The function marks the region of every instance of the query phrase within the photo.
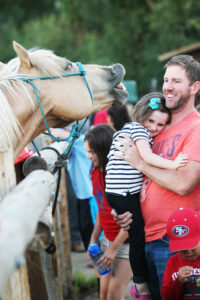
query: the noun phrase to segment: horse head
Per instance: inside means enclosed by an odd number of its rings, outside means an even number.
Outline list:
[[[46,129],[44,123],[36,98],[37,93],[49,127],[63,127],[75,120],[82,119],[93,112],[99,111],[115,103],[123,104],[128,95],[127,91],[119,88],[125,74],[125,68],[120,64],[115,64],[111,66],[103,66],[91,64],[82,65],[84,72],[80,75],[80,65],[67,59],[56,55],[51,50],[37,49],[28,50],[16,42],[13,42],[13,46],[16,53],[17,57],[13,59],[0,69],[0,86],[4,86],[4,95],[7,99],[16,119],[14,130],[16,134],[16,126],[18,126],[22,138],[19,144],[19,137],[15,142],[16,153],[19,154],[22,149],[35,137]],[[22,80],[24,77],[29,78],[29,82]],[[34,88],[30,83],[30,82],[34,84]],[[8,90],[11,85],[12,90]]]

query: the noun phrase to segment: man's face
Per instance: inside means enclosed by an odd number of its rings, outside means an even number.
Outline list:
[[[191,85],[189,80],[183,67],[182,67],[178,65],[171,65],[167,67],[164,77],[163,89],[163,93],[166,100],[166,106],[171,110],[176,110],[182,107],[187,103],[190,101],[191,91]]]

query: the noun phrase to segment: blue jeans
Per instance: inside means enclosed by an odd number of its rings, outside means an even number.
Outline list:
[[[68,172],[66,168],[65,167],[66,185],[67,194],[68,208],[68,215],[69,221],[70,235],[71,245],[76,244],[78,244],[82,242],[81,236],[79,228],[78,214],[77,205],[77,199],[71,183],[71,180]]]
[[[148,283],[154,300],[161,300],[160,292],[162,284],[162,281],[167,261],[174,253],[169,252],[169,243],[168,238],[169,237],[165,236],[163,238],[155,240],[151,242],[147,242],[145,246],[146,259],[148,271]]]

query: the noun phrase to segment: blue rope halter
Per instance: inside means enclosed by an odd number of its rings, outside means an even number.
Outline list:
[[[76,139],[80,136],[80,132],[82,128],[85,124],[88,118],[86,118],[83,124],[80,128],[76,125],[73,126],[69,136],[66,138],[61,138],[53,136],[50,130],[43,110],[39,97],[37,89],[34,83],[33,84],[33,80],[41,80],[58,78],[78,75],[83,76],[85,82],[89,92],[91,98],[92,104],[93,102],[93,96],[90,87],[86,78],[86,73],[83,66],[80,62],[75,63],[77,64],[79,68],[79,72],[66,74],[62,74],[59,76],[49,76],[33,77],[29,77],[25,75],[23,76],[19,75],[18,78],[19,79],[25,82],[30,84],[33,88],[40,109],[48,134],[51,138],[53,140],[57,142],[70,140],[70,141],[66,149],[63,154],[58,154],[58,159],[54,166],[53,175],[58,169],[59,175],[58,173],[58,178],[56,191],[54,203],[53,204],[52,215],[54,215],[56,207],[61,177],[61,169],[66,163],[71,153],[73,145],[74,145]],[[53,241],[54,240],[52,240],[49,246],[45,249],[47,253],[51,253],[55,252],[55,245]],[[38,150],[36,145],[33,140],[32,142],[35,148],[39,155],[39,150]],[[53,150],[57,152],[54,148]],[[51,147],[46,147],[49,148]]]
[[[87,120],[87,118],[85,121],[81,127],[82,128],[78,128],[78,124],[73,126],[69,136],[65,138],[55,137],[51,132],[46,119],[41,103],[39,97],[37,89],[34,83],[33,84],[33,80],[41,80],[58,78],[63,77],[74,76],[78,75],[83,76],[85,82],[89,92],[91,98],[92,104],[93,102],[93,97],[91,89],[86,78],[86,72],[83,66],[80,62],[76,62],[79,68],[79,72],[72,73],[66,74],[62,74],[59,76],[46,76],[34,77],[30,77],[25,75],[23,76],[19,75],[18,79],[19,79],[30,84],[33,88],[43,119],[45,124],[45,126],[48,132],[48,134],[51,138],[54,141],[58,142],[62,141],[66,141],[70,140],[72,136],[76,136],[79,137],[80,135],[80,131],[85,124]]]

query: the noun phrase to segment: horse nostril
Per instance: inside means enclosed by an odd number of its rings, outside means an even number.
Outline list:
[[[120,64],[119,63],[112,65],[113,72],[114,70],[113,76],[116,77],[117,82],[118,80],[117,84],[123,79],[126,72],[125,73],[125,68]]]
[[[112,77],[111,81],[112,79],[114,86],[118,85],[123,79],[125,74],[125,70],[123,66],[121,64],[117,63],[117,64],[112,65],[111,70]]]
[[[125,69],[124,69],[123,65],[122,65],[119,63],[112,65],[112,69],[113,68],[115,73],[119,73],[120,72],[125,73]]]

